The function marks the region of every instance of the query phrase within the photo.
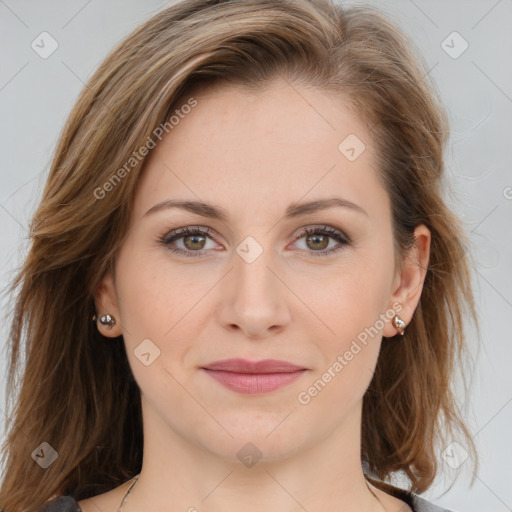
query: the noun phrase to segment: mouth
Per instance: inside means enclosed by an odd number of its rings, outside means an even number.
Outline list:
[[[284,387],[290,384],[304,374],[308,369],[285,361],[271,359],[254,362],[243,359],[229,359],[212,363],[200,368],[204,372],[225,387],[236,392],[248,394],[267,393]]]

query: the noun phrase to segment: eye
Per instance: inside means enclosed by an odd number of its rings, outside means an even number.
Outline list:
[[[185,227],[174,230],[160,238],[159,242],[171,251],[188,257],[196,257],[201,256],[209,249],[205,247],[207,239],[211,239],[212,230],[208,227],[202,228],[191,226]],[[174,247],[170,244],[180,241],[176,245],[183,247]]]
[[[205,227],[186,226],[172,231],[160,238],[159,242],[172,252],[188,257],[199,257],[204,255],[210,248],[206,247],[208,239],[212,242],[212,229]],[[295,238],[295,242],[299,240],[305,239],[306,248],[300,249],[316,256],[324,256],[332,254],[338,251],[345,246],[351,243],[349,238],[340,231],[334,228],[327,226],[318,226],[304,229],[300,235]],[[329,242],[334,241],[339,242],[329,249]]]
[[[307,228],[294,240],[305,240],[306,247],[304,250],[311,253],[315,256],[326,256],[335,253],[345,246],[350,244],[349,238],[340,231],[328,226],[316,226],[318,227]],[[338,245],[335,245],[327,250],[325,250],[329,245],[330,240],[338,241]]]

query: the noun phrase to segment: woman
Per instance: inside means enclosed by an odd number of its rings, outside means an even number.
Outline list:
[[[11,337],[10,393],[19,392],[4,450],[6,470],[0,494],[0,508],[6,512],[45,511],[229,510],[442,511],[418,495],[430,487],[438,471],[437,451],[450,449],[455,438],[478,463],[471,436],[459,414],[450,382],[465,350],[463,317],[466,310],[475,317],[463,230],[443,201],[443,149],[448,136],[446,118],[407,39],[381,14],[361,8],[343,9],[327,0],[251,0],[223,2],[186,0],[170,6],[139,27],[110,54],[82,92],[62,133],[43,197],[31,226],[32,247],[12,289],[17,294]],[[397,471],[411,482],[407,491],[390,484]],[[26,343],[26,366],[19,385],[14,377],[21,370],[22,342]]]

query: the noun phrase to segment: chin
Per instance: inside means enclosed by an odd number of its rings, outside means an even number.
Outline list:
[[[249,418],[245,424],[241,418],[236,426],[230,425],[229,431],[233,437],[225,435],[210,436],[204,440],[204,447],[213,454],[231,463],[240,464],[251,467],[257,464],[274,463],[284,461],[304,449],[310,444],[314,444],[314,433],[308,433],[292,422],[285,426],[285,423],[291,419],[289,417],[283,421],[284,415],[277,421],[270,421],[264,418]]]

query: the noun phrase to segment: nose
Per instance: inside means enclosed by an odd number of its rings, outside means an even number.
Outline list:
[[[290,323],[291,315],[287,298],[291,294],[284,283],[284,276],[280,276],[269,250],[264,250],[260,256],[254,261],[248,262],[237,254],[234,255],[233,267],[224,280],[220,302],[217,310],[218,318],[223,328],[234,331],[239,330],[248,338],[254,340],[267,338],[280,332]]]

